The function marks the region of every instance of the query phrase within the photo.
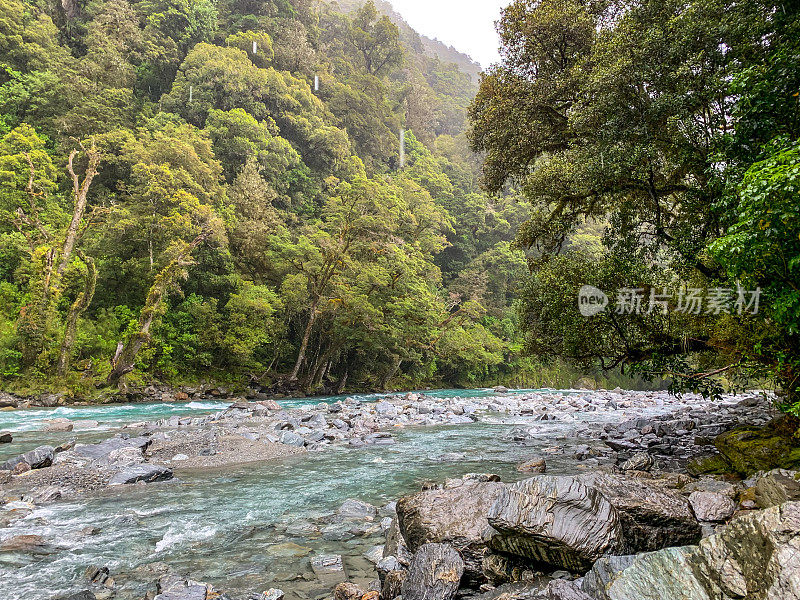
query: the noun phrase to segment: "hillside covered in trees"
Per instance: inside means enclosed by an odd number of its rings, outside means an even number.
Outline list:
[[[0,371],[5,387],[84,389],[127,382],[255,381],[307,391],[509,381],[520,367],[514,283],[526,269],[525,255],[510,244],[529,210],[506,193],[490,198],[479,189],[480,162],[466,142],[467,109],[477,90],[476,78],[433,54],[439,46],[380,14],[372,3],[342,7],[306,0],[0,0]]]

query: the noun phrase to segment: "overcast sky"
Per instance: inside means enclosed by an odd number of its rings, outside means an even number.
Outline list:
[[[510,4],[511,0],[388,0],[415,30],[429,37],[436,38],[470,56],[485,68],[499,60],[498,51],[498,39],[494,26],[495,21],[499,19],[501,8]]]

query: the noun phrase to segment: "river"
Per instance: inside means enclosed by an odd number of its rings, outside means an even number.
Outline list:
[[[329,594],[310,574],[309,557],[315,554],[343,554],[352,579],[366,581],[375,575],[361,553],[382,541],[379,533],[367,538],[322,534],[309,523],[334,512],[346,498],[357,498],[380,506],[404,494],[420,490],[421,483],[472,472],[496,472],[506,481],[521,478],[514,466],[528,457],[545,456],[549,473],[571,473],[581,468],[568,449],[579,444],[599,444],[595,435],[586,435],[586,429],[597,432],[604,423],[629,417],[621,412],[578,412],[572,421],[539,422],[540,434],[523,446],[502,439],[513,425],[533,423],[531,418],[487,413],[470,425],[407,428],[394,432],[397,444],[354,449],[344,446],[273,461],[215,471],[183,472],[172,482],[112,490],[78,501],[63,501],[32,509],[11,502],[0,509],[24,515],[0,530],[0,541],[19,534],[39,534],[52,544],[42,554],[0,553],[0,598],[40,600],[87,588],[83,573],[89,565],[106,566],[117,579],[117,599],[140,598],[166,565],[194,579],[210,582],[238,599],[274,586],[286,591],[288,600],[317,599]],[[1,452],[8,456],[43,443],[59,442],[72,435],[85,442],[107,437],[124,424],[170,416],[208,413],[228,406],[222,402],[179,403],[24,410],[0,412],[0,430],[15,431],[15,442]],[[59,416],[91,425],[72,434],[49,434],[39,431],[42,420]],[[491,395],[491,390],[426,392],[441,397]],[[286,408],[332,401],[340,397],[281,401]],[[655,404],[647,414],[666,412],[667,406]],[[579,425],[584,435],[575,435]]]

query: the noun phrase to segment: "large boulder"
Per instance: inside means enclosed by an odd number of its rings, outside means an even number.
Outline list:
[[[572,477],[540,476],[504,486],[488,513],[488,521],[492,528],[486,535],[488,546],[497,551],[523,557],[536,562],[581,573],[586,572],[597,559],[604,555],[621,553],[624,547],[623,528],[617,511],[603,495]]]
[[[423,544],[436,543],[448,543],[459,551],[465,563],[465,582],[469,585],[485,581],[481,564],[487,548],[482,536],[488,525],[487,516],[492,505],[500,494],[503,484],[495,482],[469,484],[454,488],[429,490],[402,498],[396,503],[399,529],[410,551],[415,553]]]
[[[402,585],[402,597],[406,600],[451,600],[457,592],[464,570],[464,564],[459,554],[452,546],[445,544],[425,544],[419,548],[413,558],[407,575]]]
[[[666,547],[693,544],[700,540],[702,529],[693,514],[688,501],[681,493],[656,480],[629,477],[604,473],[592,473],[579,476],[580,481],[601,493],[617,511],[624,531],[626,546],[629,553],[657,550]]]
[[[741,427],[722,434],[715,439],[714,444],[718,451],[731,465],[733,470],[742,476],[747,477],[759,471],[778,468],[789,469],[800,469],[800,447],[794,439],[784,431],[784,421],[779,419],[762,428],[756,427]]]
[[[661,600],[738,600],[744,598],[756,600],[800,600],[800,502],[790,502],[761,511],[755,511],[734,520],[720,533],[705,538],[696,546],[669,548],[637,556],[629,566],[614,574],[601,586],[592,586],[591,572],[584,580],[584,591],[592,590],[598,600],[640,600],[644,598],[657,598]]]
[[[53,446],[42,446],[13,458],[6,461],[0,466],[0,470],[6,470],[13,471],[16,466],[21,463],[26,463],[31,469],[35,469],[49,467],[53,462],[55,454]]]
[[[767,508],[781,504],[790,501],[800,500],[800,472],[781,469],[776,469],[769,472],[758,478],[755,485],[755,492],[754,496],[756,504],[761,508]]]

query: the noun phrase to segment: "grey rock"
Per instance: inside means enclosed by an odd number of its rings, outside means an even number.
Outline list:
[[[458,589],[464,569],[464,562],[458,553],[453,547],[446,544],[425,544],[418,549],[413,558],[407,575],[402,585],[402,595],[405,600],[451,600],[455,595]]]
[[[51,466],[53,462],[55,454],[55,449],[51,446],[40,446],[35,449],[8,460],[0,466],[0,470],[12,470],[20,463],[27,463],[33,469],[45,468]]]
[[[114,437],[96,444],[78,445],[74,448],[73,452],[77,457],[82,458],[102,464],[106,460],[113,451],[125,448],[137,448],[143,452],[151,442],[150,438],[144,437],[135,437],[126,439],[119,437]]]
[[[305,445],[305,439],[301,436],[296,434],[291,431],[286,430],[281,433],[279,439],[280,443],[292,446],[301,447]]]
[[[399,413],[398,408],[393,404],[389,402],[385,401],[380,401],[375,406],[375,411],[379,416],[384,417],[396,417]]]
[[[377,545],[371,547],[361,555],[365,558],[370,562],[377,565],[379,563],[383,560],[384,546],[382,545]]]
[[[402,498],[396,503],[399,529],[411,552],[415,552],[423,545],[433,543],[448,543],[457,549],[463,558],[465,566],[465,580],[468,585],[485,582],[482,566],[482,560],[487,546],[482,536],[489,524],[487,518],[490,508],[501,492],[503,485],[497,482],[469,483],[455,488],[429,490]]]
[[[109,482],[110,486],[131,484],[139,482],[150,483],[172,479],[173,475],[172,470],[164,466],[149,464],[141,464],[127,467],[113,476]]]
[[[154,600],[206,600],[207,592],[207,586],[201,583],[185,580],[175,575],[165,575],[159,580],[158,587],[158,595],[155,596]]]
[[[41,431],[48,432],[71,432],[75,426],[69,419],[63,418],[56,418],[44,421],[44,427]]]
[[[309,442],[318,442],[324,439],[325,435],[323,431],[319,430],[313,430],[304,437]]]
[[[327,422],[324,416],[320,414],[316,414],[315,416],[310,419],[307,423],[308,426],[314,428],[323,428],[327,427]]]
[[[347,578],[342,555],[318,555],[311,558],[311,566],[314,573],[324,584],[329,585],[346,581]]]
[[[258,598],[258,600],[282,600],[286,594],[280,589],[274,588],[270,588],[263,592]]]
[[[43,488],[34,490],[23,497],[23,501],[39,505],[57,500],[62,497],[62,489],[55,485],[51,485]]]
[[[641,471],[650,471],[654,465],[654,459],[649,453],[638,453],[623,463],[620,467],[623,471],[628,471],[632,470]]]
[[[410,563],[411,559],[411,553],[408,548],[406,541],[399,527],[398,519],[395,518],[386,533],[386,540],[384,552],[384,557],[395,557],[400,564],[407,567]]]
[[[625,533],[625,540],[628,553],[657,550],[669,546],[692,544],[700,539],[701,529],[691,510],[687,499],[678,492],[652,480],[600,473],[587,473],[577,477],[582,483],[595,489],[603,495],[616,509]]]
[[[0,432],[0,443],[9,443],[13,442],[13,437],[12,433],[8,432]]]
[[[716,492],[698,491],[694,491],[689,496],[689,501],[697,519],[701,521],[712,522],[721,522],[725,521],[731,517],[735,511],[736,505],[730,497]]]
[[[387,573],[393,571],[400,570],[403,568],[395,556],[389,556],[384,558],[383,558],[376,563],[376,570],[380,573]]]
[[[745,515],[733,521],[719,533],[703,539],[698,545],[666,549],[638,556],[630,566],[611,579],[601,600],[640,600],[644,598],[657,598],[661,600],[709,599],[730,600],[745,598],[777,600],[800,600],[800,579],[797,575],[800,564],[798,556],[800,545],[800,502],[789,502],[782,505]]]
[[[619,553],[624,547],[622,524],[616,509],[603,495],[572,477],[545,476],[536,477],[502,487],[498,497],[489,510],[488,521],[493,528],[486,536],[489,547],[495,550],[576,572],[585,573],[600,556]]]
[[[346,499],[337,511],[337,514],[348,519],[373,519],[377,514],[377,509],[372,505],[357,499]]]
[[[557,579],[548,583],[548,585],[535,596],[535,600],[594,600],[582,590],[580,584],[574,581],[569,581],[562,579]]]
[[[620,573],[631,565],[636,559],[637,555],[625,555],[623,556],[616,556],[602,557],[595,562],[591,569],[584,577],[582,583],[582,588],[589,596],[598,600],[607,600],[605,590],[609,582]]]

